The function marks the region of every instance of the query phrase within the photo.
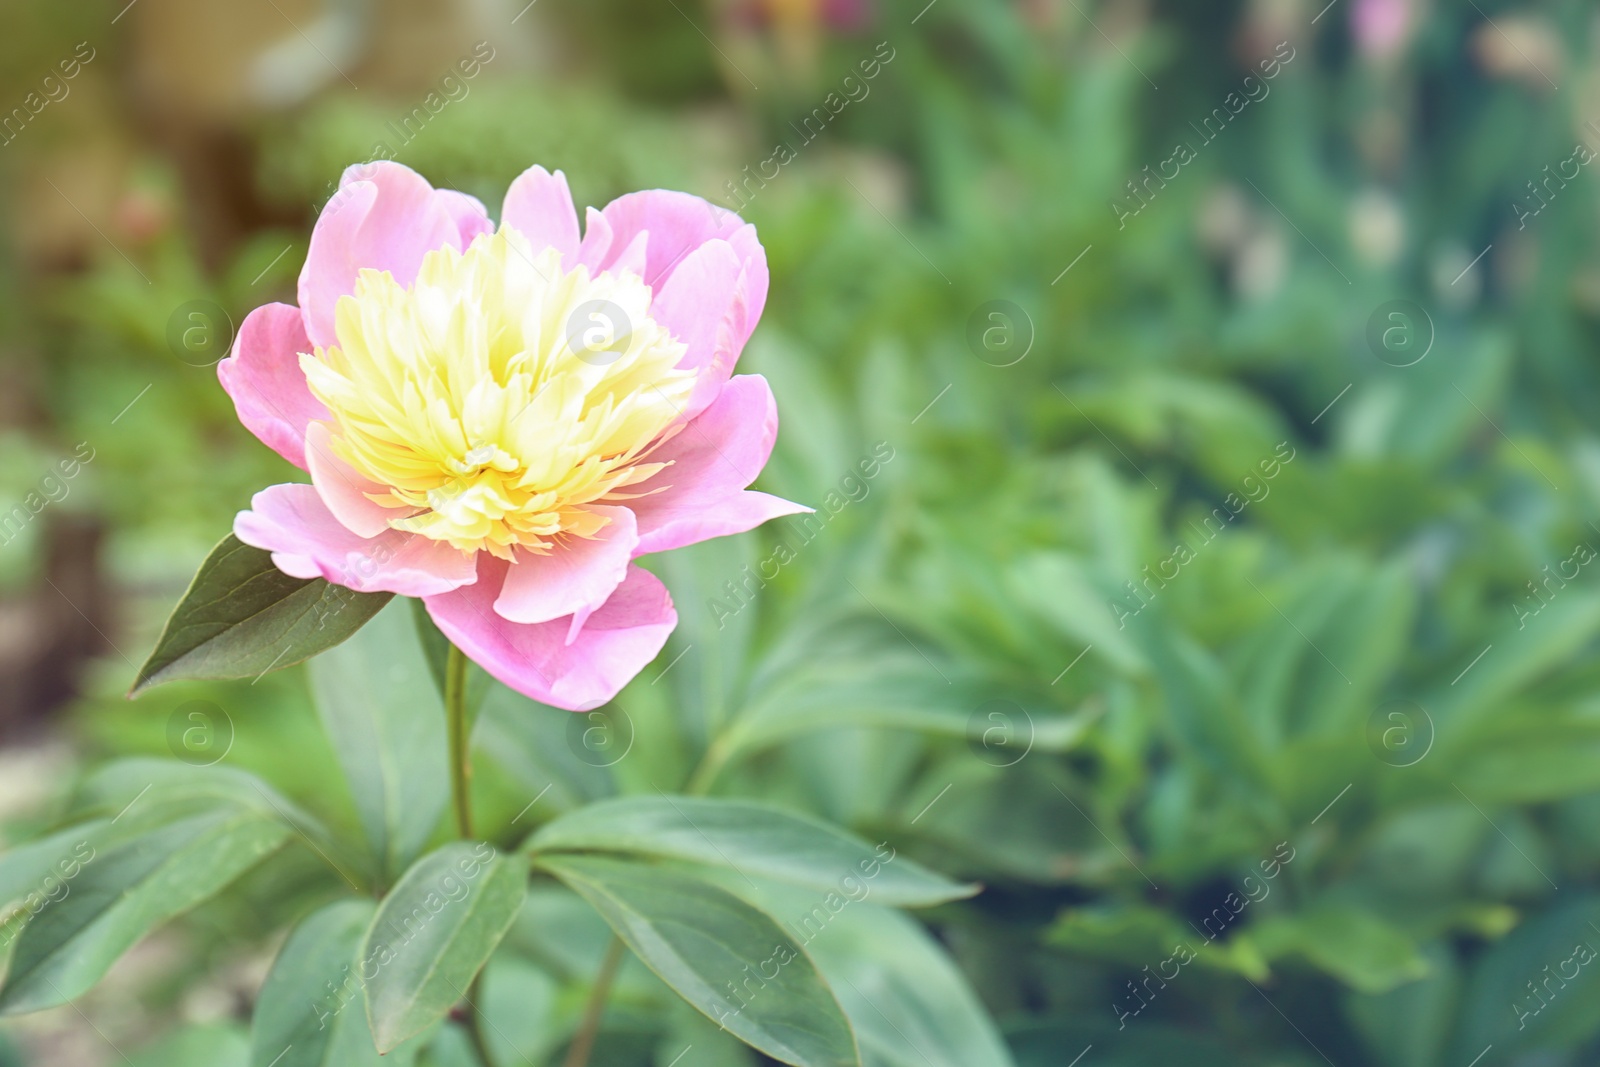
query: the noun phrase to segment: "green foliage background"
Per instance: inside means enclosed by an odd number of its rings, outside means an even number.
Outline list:
[[[683,620],[660,660],[619,697],[633,745],[607,768],[586,762],[564,714],[493,691],[478,724],[479,801],[490,839],[508,847],[554,816],[601,797],[699,789],[812,813],[984,889],[975,898],[873,923],[854,911],[823,972],[849,974],[892,1006],[867,1063],[982,1067],[1146,1064],[1575,1065],[1600,1059],[1595,971],[1550,981],[1581,941],[1600,946],[1600,581],[1585,563],[1600,545],[1600,367],[1593,357],[1600,300],[1594,173],[1587,168],[1523,226],[1513,205],[1581,140],[1600,148],[1600,22],[1579,2],[1390,5],[1417,20],[1397,57],[1359,48],[1351,20],[1381,3],[1074,3],[959,0],[872,4],[859,27],[824,27],[805,60],[784,59],[782,30],[726,6],[601,0],[567,12],[539,9],[582,57],[570,70],[489,77],[397,158],[494,206],[507,180],[535,161],[566,170],[580,204],[660,185],[720,198],[883,40],[895,59],[748,204],[773,268],[768,311],[741,364],[773,381],[783,428],[762,488],[819,506],[885,441],[893,456],[810,542],[787,523],[655,560]],[[207,270],[179,221],[136,252],[148,284],[107,247],[79,270],[30,277],[14,256],[0,312],[9,357],[44,411],[4,439],[6,491],[18,499],[65,442],[92,441],[98,453],[73,504],[110,519],[113,572],[129,596],[115,645],[140,660],[185,579],[255,489],[290,473],[238,425],[211,372],[175,361],[164,340],[171,309],[204,297],[235,314],[291,292],[312,214],[245,235]],[[186,699],[220,704],[238,732],[225,765],[255,774],[350,843],[362,825],[303,668],[240,685],[185,683],[122,703],[133,667],[114,651],[96,666],[69,727],[83,762],[167,753],[168,717]],[[176,922],[179,962],[123,993],[142,1021],[117,1023],[138,1063],[248,1063],[247,1003],[193,1022],[193,989],[279,946],[271,934],[344,892],[339,875],[294,839],[278,858]],[[598,919],[551,879],[536,884],[486,982],[504,1063],[560,1062],[606,938]],[[398,109],[395,101],[332,90],[247,130],[263,201],[306,208]],[[649,972],[626,965],[594,1063],[687,1067],[765,1062],[679,1005]],[[1232,124],[1131,218],[1127,182],[1171,153],[1280,40],[1295,56]],[[27,4],[4,68],[8,100],[92,15]],[[1412,366],[1369,342],[1369,321],[1395,299],[1425,310],[1432,347]],[[94,805],[66,781],[57,802],[6,831],[18,842]],[[1011,303],[1006,359],[972,345],[992,300]],[[410,1056],[437,1065],[472,1062],[449,1026]],[[783,542],[794,557],[750,596],[728,590]],[[26,543],[1,549],[8,582],[26,581]],[[1160,986],[1148,979],[1183,943],[1194,958]],[[376,859],[356,880],[381,888],[397,874]],[[173,186],[152,148],[145,184]],[[4,177],[20,199],[29,173],[16,165]]]

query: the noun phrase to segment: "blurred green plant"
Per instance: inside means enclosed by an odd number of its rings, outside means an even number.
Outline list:
[[[1058,1067],[1092,1044],[1089,1064],[1583,1065],[1600,1053],[1591,968],[1564,971],[1579,941],[1600,946],[1600,736],[1594,667],[1600,595],[1578,547],[1600,548],[1594,340],[1599,303],[1592,174],[1520,231],[1512,204],[1582,134],[1582,99],[1486,69],[1487,16],[1551,34],[1566,48],[1563,87],[1594,76],[1589,10],[1572,2],[1430,11],[1402,63],[1380,65],[1344,31],[1352,4],[1273,19],[1264,5],[1162,5],[1137,33],[1101,5],[984,3],[882,5],[865,35],[826,41],[813,69],[824,87],[882,38],[899,51],[863,100],[750,202],[775,272],[767,322],[745,359],[782,397],[783,431],[765,487],[817,505],[882,440],[896,459],[770,579],[759,564],[802,535],[780,528],[661,561],[684,622],[658,663],[597,720],[565,717],[488,685],[475,731],[483,835],[508,849],[597,800],[626,805],[694,787],[737,811],[756,799],[843,825],[985,891],[916,916],[850,903],[808,949],[871,1064]],[[79,714],[86,738],[103,754],[163,754],[175,700],[212,700],[236,723],[226,800],[177,818],[271,828],[266,794],[308,832],[179,922],[195,965],[147,998],[170,1017],[190,977],[230,956],[271,954],[273,929],[300,923],[278,966],[314,968],[310,950],[355,946],[369,909],[309,840],[370,895],[440,845],[441,766],[417,764],[388,812],[407,824],[383,846],[353,787],[370,757],[324,726],[351,705],[317,669],[251,685],[188,683],[125,708],[109,698],[130,680],[115,666]],[[209,375],[172,363],[162,337],[171,309],[201,295],[240,310],[288,234],[254,238],[218,283],[180,246],[145,261],[162,301],[112,257],[59,302],[50,403],[64,439],[99,429],[157,372],[160,385],[107,436],[104,501],[130,545],[189,535],[161,570],[183,571],[273,461],[241,435]],[[787,85],[781,106],[742,100],[753,126],[724,175],[690,157],[700,127],[660,103],[707,98],[721,60],[677,17],[604,24],[627,76],[551,89],[485,82],[401,158],[445,185],[492,190],[532,159],[564,167],[590,203],[630,186],[703,184],[712,197],[816,101]],[[650,893],[600,859],[558,860],[532,886],[483,977],[484,1053],[494,1063],[559,1062],[608,951],[610,915],[703,896],[690,910],[801,916],[812,907],[730,850],[750,879],[695,863],[693,890],[662,874]],[[592,1063],[753,1063],[752,1055],[630,960],[619,969]],[[302,204],[369,147],[384,108],[332,98],[263,135],[261,183]],[[1301,51],[1262,101],[1122,229],[1110,204],[1243,77],[1231,54],[1282,41]],[[1431,349],[1412,366],[1368,346],[1369,319],[1397,297],[1426,310]],[[124,804],[157,769],[144,762],[90,777],[45,832]],[[241,1029],[181,1030],[150,1062],[252,1063]],[[967,346],[973,313],[1008,300],[1019,362]],[[392,1054],[435,1064],[476,1062],[453,1018]],[[0,877],[39,859],[24,846],[0,858]],[[665,25],[683,46],[651,62]]]

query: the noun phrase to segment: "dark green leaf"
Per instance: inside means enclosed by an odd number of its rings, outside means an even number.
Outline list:
[[[1442,1064],[1441,1056],[1450,1038],[1459,1002],[1462,983],[1461,971],[1449,949],[1436,944],[1423,951],[1430,970],[1428,977],[1378,994],[1349,993],[1345,999],[1345,1011],[1373,1050],[1385,1055],[1385,1062],[1396,1067]]]
[[[417,631],[405,605],[396,603],[381,613],[355,638],[310,663],[309,672],[314,701],[348,782],[380,882],[391,883],[423,851],[449,797],[445,711],[438,692],[430,680]]]
[[[154,651],[139,672],[129,696],[161,683],[179,679],[227,679],[251,677],[296,664],[344,641],[372,617],[393,595],[386,593],[357,593],[321,579],[295,579],[278,570],[267,551],[242,544],[230,533],[208,556],[166,625]]]
[[[1165,910],[1144,904],[1125,905],[1067,909],[1046,932],[1046,941],[1077,957],[1114,962],[1136,969],[1140,964],[1172,957],[1180,947],[1187,949],[1197,967],[1234,971],[1254,981],[1266,981],[1270,970],[1247,931],[1235,931],[1226,939],[1211,941],[1197,935],[1194,928]]]
[[[809,957],[773,919],[716,886],[671,868],[604,858],[562,855],[541,857],[539,863],[588,900],[643,962],[689,1003],[724,1028],[767,1055],[797,1067],[859,1067],[860,1059],[853,1034],[841,1008]]]
[[[1378,994],[1428,975],[1428,969],[1413,936],[1354,904],[1320,903],[1298,913],[1271,916],[1253,925],[1251,935],[1269,961],[1287,955],[1299,955],[1359,991]]]
[[[1449,1049],[1439,1062],[1447,1064],[1471,1047],[1467,1060],[1493,1042],[1498,1063],[1536,1062],[1536,1050],[1575,1049],[1592,1043],[1600,1029],[1600,1014],[1593,1009],[1600,992],[1600,969],[1595,958],[1600,946],[1600,897],[1584,892],[1532,917],[1475,959],[1463,989]],[[1584,1062],[1589,1058],[1581,1054],[1568,1062]]]
[[[989,698],[960,685],[946,685],[914,652],[847,659],[831,658],[823,662],[809,662],[762,689],[718,741],[717,759],[727,759],[736,751],[760,749],[822,730],[861,728],[886,728],[970,739],[974,730],[973,710]],[[1092,708],[1065,713],[1041,713],[1031,719],[1031,749],[1060,753],[1076,746],[1098,716]]]
[[[931,905],[972,895],[978,887],[954,883],[901,856],[886,844],[875,847],[857,837],[813,819],[762,804],[722,799],[658,795],[622,797],[596,803],[556,818],[532,837],[528,847],[535,851],[594,851],[635,853],[728,867],[738,872],[826,892],[855,893],[864,890],[880,903],[903,906]]]
[[[140,814],[153,828],[133,819],[131,834],[108,823],[102,835],[88,835],[91,855],[67,883],[68,893],[41,910],[20,932],[0,1001],[0,1012],[11,1013],[36,1010],[65,1003],[88,990],[126,950],[161,924],[212,896],[265,856],[282,845],[291,831],[280,819],[259,810],[210,804],[208,809],[163,822],[165,813],[153,807]]]
[[[826,926],[806,935],[805,948],[839,999],[860,1042],[863,1061],[869,1067],[1012,1067],[1011,1056],[984,1007],[944,949],[915,922],[899,912],[865,902],[851,901],[828,915]],[[759,904],[777,916],[805,916],[817,903],[809,894],[788,888],[761,886]]]
[[[365,1018],[359,948],[377,906],[368,900],[342,900],[322,908],[299,925],[281,950],[263,986],[253,1016],[251,1064],[255,1067],[377,1067],[385,1062],[376,1051]]]
[[[467,995],[468,987],[512,924],[526,896],[528,867],[523,858],[502,856],[484,843],[455,842],[429,854],[412,866],[384,900],[365,935],[359,957],[377,972],[365,985],[368,1019],[378,1052],[386,1053],[445,1017]]]

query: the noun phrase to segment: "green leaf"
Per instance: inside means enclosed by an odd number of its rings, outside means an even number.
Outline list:
[[[279,954],[261,990],[253,1015],[251,1067],[378,1067],[385,1062],[374,1048],[362,1005],[359,947],[377,906],[371,900],[340,900],[314,913],[297,927]]]
[[[558,1043],[559,1034],[554,1021],[559,989],[554,977],[526,960],[501,952],[485,968],[477,1004],[485,1021],[482,1036],[493,1061],[498,1064],[539,1063]]]
[[[179,679],[228,679],[254,677],[301,662],[339,644],[363,626],[393,595],[386,593],[357,593],[321,579],[297,579],[282,573],[272,562],[270,553],[241,543],[230,533],[208,556],[166,625],[154,651],[138,673],[130,697],[158,684]]]
[[[92,854],[91,836],[101,832],[108,823],[102,821],[70,827],[41,839],[21,845],[0,856],[0,942],[8,938],[7,932],[31,913],[43,909],[50,897],[62,895],[57,885],[75,876],[85,858]]]
[[[680,1000],[674,1000],[665,1022],[666,1029],[656,1040],[654,1058],[650,1061],[651,1067],[682,1067],[689,1060],[683,1051],[692,1045],[695,1067],[756,1067],[757,1052]],[[685,1058],[674,1062],[682,1054]]]
[[[623,797],[597,803],[558,817],[531,837],[528,847],[534,851],[593,851],[634,853],[728,867],[738,872],[826,892],[866,892],[880,903],[903,906],[926,906],[973,895],[978,887],[952,882],[881,845],[876,848],[857,837],[813,819],[762,804],[721,799],[657,795]]]
[[[105,819],[69,827],[42,839],[19,846],[0,855],[0,975],[4,974],[20,932],[32,918],[71,891],[70,881],[81,870],[83,862],[95,855],[90,836],[102,833],[108,824]]]
[[[347,780],[379,880],[390,884],[423,850],[449,797],[443,700],[430,679],[420,641],[406,605],[397,602],[378,615],[357,637],[309,664],[309,674],[314,701]]]
[[[1149,669],[1143,654],[1116,620],[1105,596],[1094,584],[1090,572],[1083,562],[1061,552],[1038,552],[1019,560],[1006,571],[1005,580],[1008,592],[1067,640],[1095,650],[1095,654],[1121,673],[1143,673]]]
[[[275,817],[259,810],[211,804],[207,810],[165,820],[166,812],[152,807],[141,815],[155,826],[149,827],[134,819],[131,834],[107,824],[103,835],[88,836],[92,853],[68,884],[69,893],[43,909],[21,930],[0,1000],[0,1014],[33,1011],[66,1003],[89,989],[127,949],[162,924],[215,894],[285,841],[291,830]]]
[[[758,750],[823,730],[869,728],[906,730],[971,740],[975,731],[973,710],[993,697],[992,685],[980,691],[961,685],[948,685],[930,671],[927,663],[913,653],[891,653],[851,659],[834,657],[819,661],[808,661],[763,688],[717,742],[716,757],[725,761],[738,752]],[[1098,708],[1087,707],[1068,713],[1030,712],[1031,749],[1060,753],[1076,746],[1099,717]]]
[[[1045,941],[1079,957],[1109,961],[1133,968],[1153,960],[1173,957],[1181,946],[1198,967],[1236,972],[1258,982],[1269,978],[1269,968],[1246,931],[1235,931],[1227,938],[1210,942],[1166,910],[1143,904],[1126,904],[1067,909],[1045,933]]]
[[[85,813],[104,812],[115,815],[137,797],[141,805],[148,802],[210,801],[241,805],[276,813],[293,826],[321,834],[322,829],[316,820],[255,774],[227,765],[193,766],[174,760],[149,757],[130,757],[113,761],[93,770],[82,782],[73,799],[73,811]]]
[[[474,734],[477,750],[500,767],[530,797],[543,796],[539,806],[562,810],[614,793],[610,769],[573,758],[571,743],[572,714],[552,715],[551,709],[491,679]],[[613,757],[604,755],[593,762],[602,763]],[[585,718],[582,728],[587,729],[591,721]]]
[[[1473,1048],[1466,1061],[1491,1042],[1495,1045],[1497,1064],[1536,1062],[1540,1050],[1556,1063],[1555,1051],[1588,1047],[1600,1031],[1600,1014],[1593,1009],[1600,992],[1600,969],[1594,955],[1600,947],[1600,895],[1581,893],[1526,919],[1519,927],[1474,959],[1465,983],[1447,1054],[1438,1061],[1447,1065],[1460,1057],[1462,1049]],[[1579,1054],[1568,1062],[1587,1062],[1591,1057]]]
[[[1428,975],[1428,965],[1411,935],[1357,905],[1340,903],[1319,903],[1300,913],[1269,916],[1253,926],[1251,936],[1268,960],[1297,953],[1360,992],[1381,993]]]
[[[523,858],[502,856],[485,843],[455,842],[429,854],[412,866],[384,900],[365,935],[359,958],[373,962],[377,973],[366,985],[367,1016],[378,1052],[385,1054],[446,1016],[453,1006],[467,995],[468,987],[513,923],[526,896],[528,868]]]
[[[853,1033],[841,1007],[808,956],[773,919],[720,888],[672,868],[604,858],[546,854],[537,862],[589,901],[642,961],[690,1004],[742,1040],[771,1057],[798,1067],[859,1067],[860,1059]]]
[[[811,892],[761,879],[749,884],[724,871],[712,875],[722,887],[775,916],[790,920],[782,924],[799,935],[823,978],[835,990],[860,1044],[864,1067],[1013,1067],[1011,1057],[992,1020],[963,975],[942,946],[916,922],[898,911],[860,899],[820,900]]]
[[[1390,1067],[1443,1064],[1442,1054],[1451,1037],[1462,986],[1462,974],[1452,952],[1440,943],[1422,950],[1431,972],[1426,978],[1397,987],[1381,994],[1347,993],[1343,1009],[1372,1050]]]
[[[1600,790],[1600,730],[1585,709],[1575,714],[1557,715],[1546,713],[1532,730],[1526,717],[1509,715],[1505,720],[1481,723],[1468,739],[1458,742],[1454,754],[1458,770],[1453,780],[1479,804],[1541,803]]]
[[[831,915],[828,924],[804,943],[823,976],[835,991],[860,1042],[863,1063],[870,1067],[1012,1067],[1012,1059],[986,1010],[944,949],[915,921],[892,909],[854,900]],[[777,915],[805,914],[816,902],[803,892],[763,887],[760,903]]]
[[[186,1027],[164,1037],[152,1045],[121,1061],[131,1067],[243,1067],[250,1062],[247,1040],[239,1026],[212,1024]]]
[[[701,747],[717,734],[741,703],[742,687],[751,665],[749,652],[758,610],[714,613],[710,605],[725,603],[724,582],[739,579],[744,567],[755,567],[758,560],[755,534],[703,542],[655,557],[662,580],[673,590],[677,603],[693,606],[679,612],[679,623],[660,659],[663,664],[674,662],[673,658],[682,655],[660,687],[672,692],[676,722],[688,738]]]
[[[422,1052],[418,1061],[420,1067],[485,1067],[472,1045],[471,1039],[463,1027],[457,1024],[448,1024],[443,1026]]]

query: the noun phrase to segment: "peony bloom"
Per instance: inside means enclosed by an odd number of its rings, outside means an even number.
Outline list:
[[[404,165],[382,162],[351,167],[316,223],[298,286],[299,307],[271,303],[250,313],[218,374],[246,428],[311,478],[262,490],[234,523],[239,540],[269,551],[282,572],[352,588],[420,597],[441,631],[491,675],[535,700],[578,711],[604,704],[659,652],[678,619],[663,583],[631,561],[642,555],[750,529],[771,518],[809,509],[748,489],[770,455],[777,429],[775,399],[762,376],[730,374],[761,313],[769,283],[765,258],[753,227],[693,196],[667,191],[634,192],[588,215],[583,238],[564,176],[535,166],[511,184],[497,230],[479,201],[460,192],[437,190]]]

